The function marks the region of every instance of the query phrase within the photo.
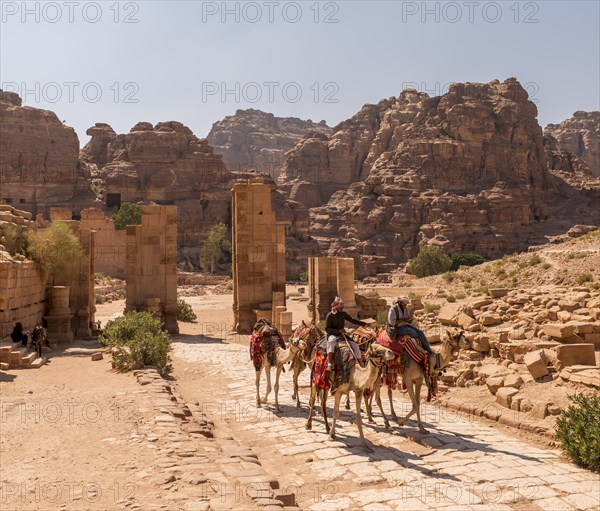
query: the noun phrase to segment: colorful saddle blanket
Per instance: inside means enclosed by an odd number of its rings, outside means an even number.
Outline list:
[[[259,371],[262,366],[265,357],[271,366],[274,366],[276,362],[276,352],[277,346],[285,350],[285,343],[282,337],[276,328],[272,324],[265,320],[259,320],[254,327],[250,343],[250,357],[253,363],[255,370]]]
[[[429,355],[418,340],[409,336],[404,336],[398,337],[396,341],[392,341],[385,329],[378,333],[377,343],[392,350],[396,356],[383,367],[381,375],[381,381],[392,388],[396,387],[398,383],[398,376],[403,374],[405,362],[405,356],[409,357],[423,369],[428,392],[427,401],[430,402],[433,396],[437,395],[437,373],[434,369],[430,367],[430,359]]]
[[[326,352],[327,336],[323,336],[317,343],[317,348],[311,371],[311,383],[321,389],[326,389],[331,388],[331,393],[334,393],[339,386],[349,382],[350,372],[356,362],[350,346],[344,341],[339,341],[335,349],[332,360],[333,371],[333,375],[327,375],[327,356]]]

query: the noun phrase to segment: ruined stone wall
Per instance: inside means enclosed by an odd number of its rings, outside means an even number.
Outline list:
[[[335,297],[340,296],[345,302],[345,311],[354,316],[359,311],[355,302],[354,283],[354,260],[350,258],[326,257],[311,257],[308,264],[309,272],[309,294],[310,300],[308,306],[310,312],[315,312],[313,316],[316,320],[324,319],[330,310],[330,306]]]
[[[258,317],[272,317],[278,307],[285,307],[285,224],[277,221],[272,208],[272,187],[261,178],[249,179],[247,184],[236,184],[232,191],[232,203],[233,223],[232,234],[234,301],[233,307],[235,324],[234,329],[239,333],[250,333]]]
[[[126,254],[126,230],[115,230],[113,219],[105,217],[104,213],[100,209],[90,208],[81,212],[81,228],[94,230],[94,257],[95,271],[114,278],[125,279]]]
[[[142,225],[127,226],[126,301],[126,310],[145,310],[153,312],[160,316],[169,333],[178,333],[177,316],[177,206],[166,206],[146,205],[141,207]]]
[[[41,321],[47,303],[46,290],[34,263],[26,260],[21,256],[12,257],[8,252],[0,248],[0,340],[9,336],[15,323],[20,321],[28,331]],[[31,225],[31,213],[15,210],[12,206],[0,204],[0,240],[2,240],[7,229],[28,229]]]

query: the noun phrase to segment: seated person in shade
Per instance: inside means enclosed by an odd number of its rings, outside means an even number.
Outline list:
[[[14,343],[21,342],[22,346],[27,346],[28,337],[23,331],[23,327],[21,322],[17,322],[15,325],[11,334],[11,338]]]

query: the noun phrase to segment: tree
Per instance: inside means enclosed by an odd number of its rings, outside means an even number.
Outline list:
[[[420,278],[423,277],[440,274],[448,271],[452,262],[449,256],[443,253],[438,247],[430,245],[424,245],[421,248],[417,256],[409,261],[407,272],[415,275]]]
[[[226,238],[228,229],[226,225],[222,223],[219,223],[212,228],[210,232],[207,240],[202,248],[199,261],[202,269],[211,273],[214,273],[217,265],[224,257],[226,250],[228,253],[231,249],[231,242]]]
[[[115,213],[112,217],[116,230],[125,230],[127,225],[141,225],[141,207],[137,204],[127,202],[123,202],[120,207],[117,213]]]
[[[450,271],[455,271],[461,266],[475,266],[486,262],[486,259],[482,256],[478,254],[474,253],[468,253],[464,254],[458,253],[460,254],[452,254],[451,258],[452,262],[450,269]]]
[[[69,269],[78,264],[82,254],[82,248],[79,239],[73,232],[67,223],[60,221],[53,221],[48,229],[43,230],[31,233],[28,240],[28,255],[37,265],[44,280],[51,276],[54,282],[66,276]]]

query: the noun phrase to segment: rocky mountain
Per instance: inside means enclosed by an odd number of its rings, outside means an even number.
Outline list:
[[[116,134],[109,125],[98,123],[86,132],[92,137],[82,150],[82,159],[96,167],[95,173],[103,190],[106,208],[110,209],[118,206],[122,202],[152,201],[161,204],[175,204],[178,208],[178,245],[181,258],[197,263],[199,248],[212,226],[219,222],[230,223],[230,190],[234,182],[232,174],[227,171],[220,155],[216,154],[205,139],[198,139],[189,128],[178,122],[170,121],[153,125],[147,122],[139,122],[126,134]]]
[[[19,96],[15,93],[0,91],[0,197],[8,204],[35,214],[48,214],[51,207],[62,207],[71,208],[75,217],[82,208],[89,207],[94,203],[96,196],[91,187],[90,170],[86,164],[79,161],[79,140],[74,129],[63,124],[53,112],[46,110],[24,106]]]
[[[224,163],[229,171],[242,171],[252,169],[268,175],[277,180],[284,161],[284,153],[293,147],[306,136],[319,134],[328,135],[331,131],[324,121],[316,124],[310,120],[276,117],[273,114],[254,109],[236,111],[235,115],[228,116],[214,124],[207,138],[209,144],[214,147],[216,153],[223,155]]]
[[[598,214],[593,205],[596,191],[575,189],[548,170],[542,130],[537,121],[537,110],[518,81],[512,78],[502,82],[453,84],[444,96],[436,97],[410,90],[374,105],[365,105],[358,114],[336,126],[330,136],[306,138],[289,151],[282,172],[282,179],[288,183],[291,198],[310,207],[310,235],[317,239],[324,253],[356,258],[359,274],[368,275],[387,271],[416,254],[420,245],[431,242],[450,252],[477,252],[490,258],[519,250],[542,240],[545,233],[581,222],[598,223]]]
[[[589,171],[593,176],[600,177],[600,111],[587,112],[581,111],[576,111],[571,118],[565,120],[559,124],[550,124],[544,129],[544,134],[552,137],[557,141],[558,149],[573,154],[580,158],[587,164]]]

